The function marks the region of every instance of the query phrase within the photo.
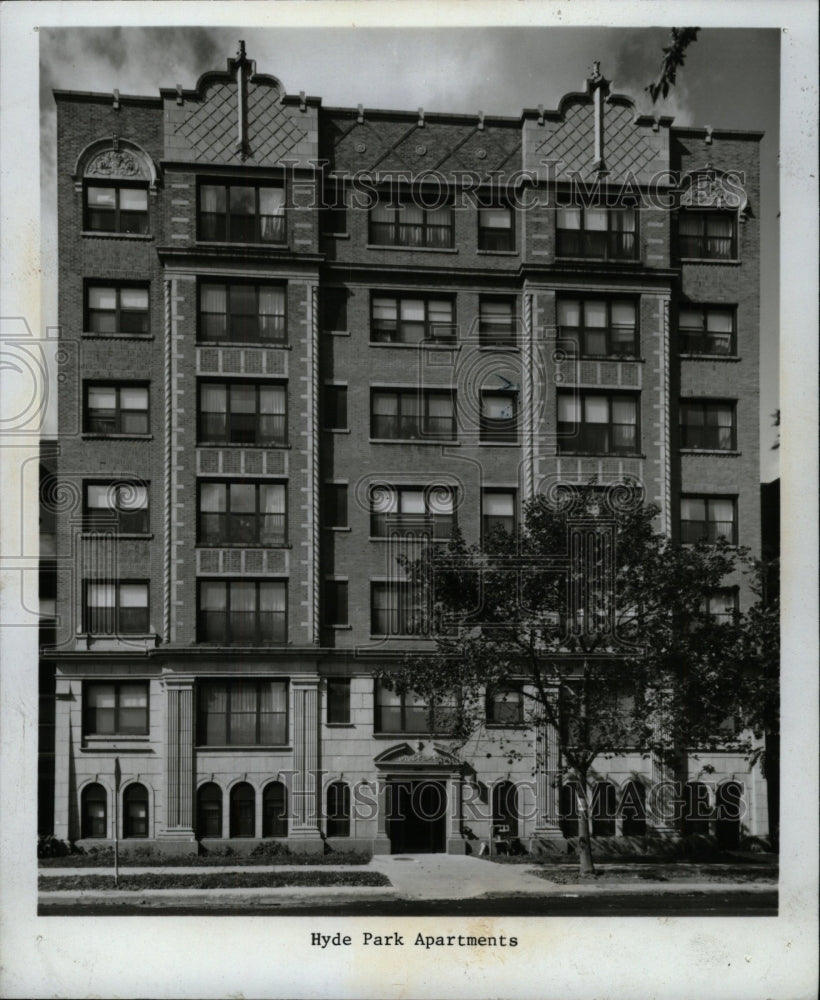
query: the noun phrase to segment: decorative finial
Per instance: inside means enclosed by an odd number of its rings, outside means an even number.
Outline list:
[[[244,64],[246,61],[246,55],[245,40],[239,40],[239,48],[237,52],[237,60],[239,64]]]
[[[592,65],[592,80],[597,81],[601,78],[600,65],[600,61],[594,61]]]

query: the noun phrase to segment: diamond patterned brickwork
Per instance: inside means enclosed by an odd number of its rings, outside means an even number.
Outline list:
[[[213,82],[205,88],[200,102],[189,102],[182,108],[169,103],[166,109],[166,155],[173,159],[189,159],[214,163],[253,165],[278,162],[285,158],[314,158],[318,152],[318,132],[314,112],[304,113],[281,105],[279,89],[269,83],[250,81],[248,85],[247,108],[249,155],[243,162],[237,152],[237,85],[235,80]]]
[[[604,144],[605,163],[609,171],[615,176],[620,176],[628,171],[638,175],[648,169],[657,156],[657,152],[647,140],[645,136],[645,130],[639,128],[634,125],[632,111],[627,107],[607,106],[605,119]]]

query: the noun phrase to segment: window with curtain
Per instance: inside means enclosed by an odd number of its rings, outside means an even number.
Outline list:
[[[450,342],[456,339],[456,328],[454,324],[454,304],[452,300],[419,296],[374,295],[371,299],[371,343],[398,343],[413,344],[428,340]]]
[[[85,321],[84,328],[88,332],[100,334],[129,334],[133,335],[148,334],[150,329],[149,290],[146,282],[138,285],[123,283],[86,283]]]
[[[725,356],[734,354],[736,350],[735,341],[735,320],[736,306],[700,306],[688,305],[680,308],[678,315],[679,348],[682,353]]]
[[[199,340],[207,342],[258,343],[284,343],[287,335],[286,316],[286,288],[282,285],[263,284],[248,282],[203,282],[199,285]]]
[[[149,221],[148,208],[148,191],[145,185],[137,186],[120,183],[107,184],[95,182],[86,184],[84,191],[84,226],[87,231],[127,234],[147,234]]]
[[[679,410],[681,447],[685,449],[702,450],[731,451],[736,449],[735,406],[734,402],[727,402],[692,400],[681,400]]]
[[[225,645],[252,645],[283,644],[287,638],[286,606],[287,586],[285,581],[243,580],[201,580],[199,584],[198,605],[198,642]]]
[[[704,613],[709,614],[716,623],[731,623],[735,618],[738,612],[738,591],[736,587],[725,587],[711,590],[704,599],[703,606]]]
[[[408,582],[375,582],[371,584],[371,631],[372,635],[400,636],[424,636],[430,633],[429,615],[424,596],[420,590]]]
[[[478,249],[486,251],[515,251],[515,236],[514,213],[512,208],[507,205],[478,209]]]
[[[107,435],[144,435],[149,433],[149,391],[147,385],[126,383],[105,385],[90,383],[85,384],[84,433]]]
[[[731,260],[737,258],[737,249],[736,228],[737,216],[735,212],[716,210],[700,210],[682,209],[678,216],[678,248],[680,258]]]
[[[120,581],[102,582],[86,581],[84,585],[85,595],[83,628],[85,632],[92,634],[109,635],[147,634],[149,630],[148,589],[149,585],[147,581]]]
[[[203,681],[197,685],[197,744],[201,746],[284,745],[288,742],[288,684],[283,680],[245,679]]]
[[[445,540],[450,538],[455,522],[455,494],[453,488],[442,484],[435,484],[424,487],[418,486],[400,486],[382,487],[372,492],[370,500],[370,535],[375,538],[385,538],[397,532],[422,530],[433,538]]]
[[[516,301],[512,298],[498,298],[481,296],[479,300],[479,343],[483,346],[500,346],[504,347],[515,346],[517,341],[516,330]]]
[[[199,385],[199,443],[206,444],[228,443],[254,445],[285,445],[287,441],[286,405],[287,393],[286,386],[280,384],[239,382],[223,383],[201,381]]]
[[[737,542],[736,521],[736,499],[731,497],[697,496],[682,496],[681,501],[681,542],[688,543],[703,541],[713,543],[722,538],[733,544]]]
[[[83,735],[144,735],[148,733],[148,683],[141,681],[108,681],[102,682],[90,681],[83,684]]]
[[[597,298],[583,299],[562,297],[557,302],[559,338],[572,341],[578,355],[584,357],[635,356],[638,350],[637,335],[637,308],[635,300],[616,298]]]
[[[382,439],[407,439],[412,440],[422,438],[451,440],[455,438],[455,419],[454,404],[455,394],[447,391],[408,389],[399,390],[373,389],[371,393],[371,437]]]
[[[636,394],[618,393],[608,394],[575,390],[558,392],[558,444],[560,453],[615,454],[634,454],[639,450],[638,399]]]
[[[85,482],[84,487],[84,501],[83,524],[84,530],[114,532],[120,534],[143,534],[149,532],[149,515],[148,484],[141,482],[113,481]]]
[[[246,481],[222,482],[208,480],[199,483],[198,543],[203,545],[274,546],[286,544],[287,531],[286,516],[286,485],[281,483],[258,483]]]
[[[200,185],[198,193],[199,202],[198,219],[198,239],[202,241],[240,243],[282,243],[286,241],[285,191],[282,185],[208,182]]]
[[[451,248],[453,244],[453,208],[449,206],[428,209],[415,204],[400,205],[382,200],[370,210],[369,231],[369,243],[379,245],[436,248]]]
[[[375,731],[383,733],[446,733],[452,728],[453,716],[457,703],[455,694],[433,705],[428,704],[420,695],[412,691],[400,693],[389,690],[383,683],[377,683],[375,689]]]
[[[556,214],[556,255],[560,257],[576,257],[621,260],[637,260],[638,243],[637,238],[637,210],[633,208],[613,208],[586,206],[557,207]]]

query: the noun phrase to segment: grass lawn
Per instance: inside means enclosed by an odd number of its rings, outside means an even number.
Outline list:
[[[635,864],[606,864],[596,863],[596,872],[594,878],[595,882],[641,883],[669,883],[702,882],[732,884],[765,883],[776,884],[778,875],[777,867],[758,865],[730,864],[689,864],[659,863],[647,865]],[[535,874],[551,882],[562,884],[587,884],[592,879],[579,876],[577,865],[548,863],[537,866]]]
[[[285,865],[303,865],[309,867],[320,867],[326,865],[366,865],[371,861],[371,854],[363,852],[344,852],[324,854],[277,854],[252,856],[246,855],[201,855],[164,857],[160,855],[133,855],[121,850],[119,861],[121,867],[212,867],[216,866],[239,867],[251,867]],[[65,856],[38,859],[38,866],[43,869],[50,868],[88,868],[113,867],[113,849],[104,849],[96,852],[85,854],[69,854]]]
[[[319,870],[299,872],[250,872],[186,874],[150,873],[120,876],[118,888],[126,890],[167,889],[275,888],[296,886],[390,886],[390,880],[381,873],[368,871],[354,871],[346,872]],[[39,876],[38,887],[41,892],[64,890],[78,891],[85,890],[110,890],[114,888],[114,875],[73,875],[69,876]]]

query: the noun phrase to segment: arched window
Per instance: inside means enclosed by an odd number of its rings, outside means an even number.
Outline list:
[[[82,838],[105,838],[107,834],[107,793],[102,785],[96,783],[88,785],[83,791],[81,800],[82,818]]]
[[[262,833],[263,837],[287,837],[288,833],[287,800],[287,788],[281,781],[274,781],[265,786],[263,793],[263,828]]]
[[[348,785],[340,781],[329,784],[327,789],[326,798],[326,807],[327,825],[326,836],[331,837],[350,837],[350,794]]]
[[[577,787],[573,782],[561,786],[559,800],[559,825],[564,838],[578,837],[578,804]]]
[[[620,812],[622,819],[622,835],[638,837],[646,835],[646,822],[645,789],[642,783],[633,780],[628,782],[624,787],[620,805]]]
[[[123,838],[143,838],[148,836],[148,792],[144,785],[137,783],[127,786],[123,796]]]
[[[728,781],[719,786],[716,793],[716,805],[715,809],[716,827],[716,834],[719,847],[724,850],[730,850],[737,849],[739,845],[743,789],[742,785],[736,781]]]
[[[511,781],[502,781],[493,786],[492,795],[493,827],[506,827],[506,831],[498,831],[502,837],[517,838],[519,834],[518,822],[519,818],[516,786]]]
[[[683,835],[708,835],[711,815],[711,810],[708,789],[704,783],[694,781],[685,783],[683,790]]]
[[[593,836],[615,836],[616,794],[615,786],[610,781],[600,781],[595,784],[591,800],[591,811],[592,827],[591,832]]]
[[[255,793],[253,787],[245,781],[232,787],[230,795],[230,838],[253,837],[255,834]]]
[[[210,782],[200,786],[197,795],[197,837],[202,838],[222,838],[222,790],[217,784]]]

